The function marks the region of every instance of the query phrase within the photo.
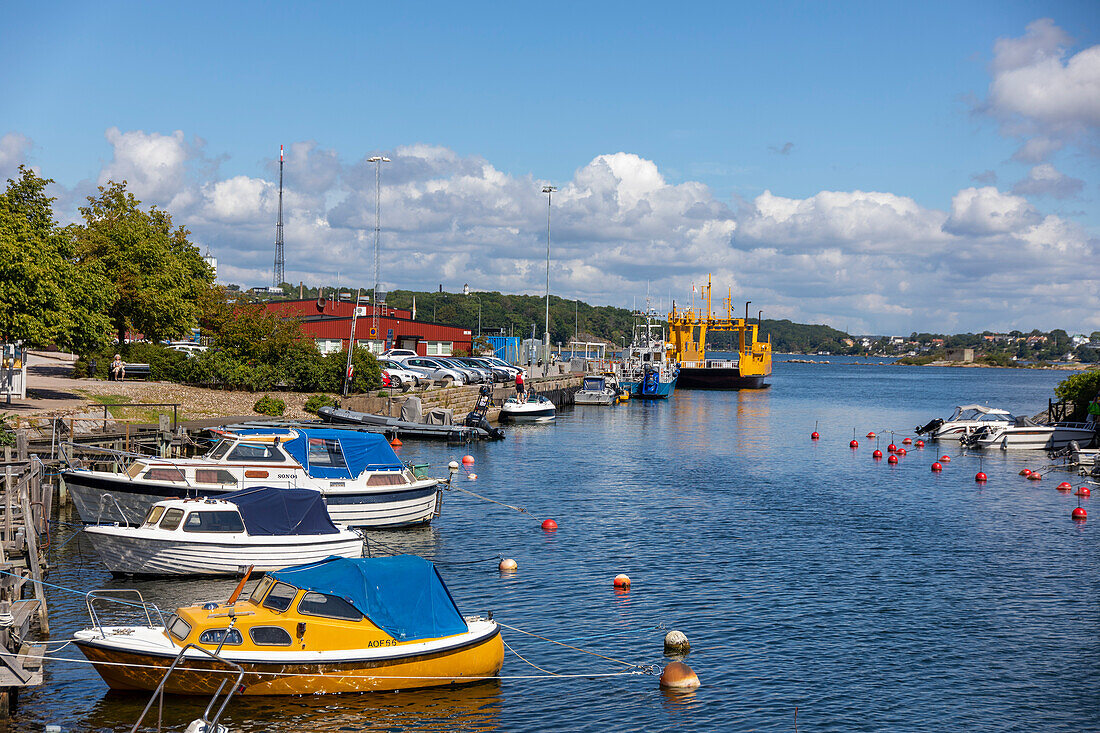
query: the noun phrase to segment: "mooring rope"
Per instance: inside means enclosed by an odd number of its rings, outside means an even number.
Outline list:
[[[502,627],[558,645],[633,668],[639,669],[645,672],[651,672],[651,665],[646,665],[638,664],[619,659],[583,649],[579,647],[551,639],[547,637],[532,633],[504,623],[497,621],[498,625]]]
[[[558,674],[545,669],[531,662],[517,652],[502,638],[501,640],[504,646],[517,657],[524,662],[534,668],[540,671],[553,676],[562,676]]]
[[[468,565],[477,564],[493,560],[499,561],[504,558],[502,554],[495,555],[475,560],[463,561],[440,560],[432,557],[426,557],[424,558],[436,564],[453,565]],[[396,554],[407,554],[408,551],[389,545],[371,537],[364,535],[364,539],[368,546],[371,544],[376,544]]]
[[[480,499],[506,507],[521,513],[526,514],[537,520],[540,519],[525,508],[512,505],[478,494],[475,492],[456,486],[451,485],[447,487],[451,490],[463,492]]]

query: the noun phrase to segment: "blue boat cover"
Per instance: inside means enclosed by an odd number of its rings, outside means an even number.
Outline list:
[[[311,477],[327,479],[355,479],[365,471],[399,471],[405,468],[383,435],[350,430],[330,429],[295,428],[297,437],[282,444],[289,454],[302,465]],[[239,436],[287,434],[286,428],[250,428],[232,431]]]
[[[256,487],[224,494],[223,498],[237,505],[248,534],[253,536],[338,534],[339,530],[332,522],[320,493],[311,489],[288,489],[272,487]]]
[[[465,633],[468,628],[453,599],[433,564],[417,556],[402,555],[393,557],[348,559],[333,556],[321,561],[268,573],[271,577],[299,588],[337,596],[349,602],[375,624],[395,639],[405,641],[431,639]]]

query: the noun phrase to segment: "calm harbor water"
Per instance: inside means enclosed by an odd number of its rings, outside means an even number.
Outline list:
[[[1100,643],[1096,629],[1100,591],[1100,513],[1083,525],[1069,521],[1076,499],[1053,490],[1060,477],[1032,483],[1016,475],[1020,467],[1045,463],[1045,456],[996,452],[983,460],[989,483],[974,485],[979,459],[949,444],[911,451],[896,467],[872,460],[867,431],[905,433],[962,403],[981,402],[1030,415],[1041,410],[1064,372],[850,365],[851,358],[833,356],[831,365],[777,364],[769,391],[677,393],[671,402],[565,409],[555,424],[514,427],[503,442],[473,446],[478,480],[456,484],[559,522],[557,533],[543,534],[536,519],[455,491],[446,495],[443,516],[428,529],[373,533],[376,552],[385,546],[434,558],[464,612],[492,609],[503,623],[632,662],[661,664],[664,628],[682,629],[694,645],[687,660],[704,682],[692,695],[662,694],[654,677],[548,678],[508,652],[501,681],[453,690],[377,695],[234,699],[223,721],[234,731],[810,730],[815,731],[1019,730],[1072,731],[1100,730]],[[128,731],[148,697],[111,693],[84,663],[47,662],[46,685],[25,695],[11,731],[38,731],[51,722],[66,731]],[[163,607],[227,596],[234,582],[112,580],[98,565],[89,545],[64,526],[54,535],[51,582],[71,588],[136,587]],[[505,629],[504,640],[532,663],[562,674],[615,672],[621,666]],[[54,640],[88,625],[81,596],[49,591]],[[407,442],[401,457],[441,467],[463,450]],[[166,719],[178,730],[201,713],[205,700],[176,699],[166,705]],[[498,555],[517,559],[520,572],[502,576],[496,569]],[[930,473],[929,464],[943,452],[956,457],[940,475]],[[628,593],[615,592],[611,580],[622,571],[634,581]],[[848,449],[854,428],[862,446]],[[823,438],[811,444],[815,422]],[[72,646],[58,655],[79,658]]]

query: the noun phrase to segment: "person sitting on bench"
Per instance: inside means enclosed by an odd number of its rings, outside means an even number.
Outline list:
[[[110,377],[115,381],[124,381],[125,375],[125,365],[122,360],[120,354],[116,353],[109,369]]]

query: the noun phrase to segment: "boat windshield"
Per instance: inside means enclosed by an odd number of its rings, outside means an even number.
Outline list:
[[[586,390],[595,391],[602,390],[604,387],[604,380],[600,377],[590,377],[584,379],[582,389]]]
[[[279,613],[286,611],[289,607],[297,593],[298,589],[291,585],[283,582],[276,582],[265,598],[262,604],[263,607]]]
[[[275,445],[268,444],[239,443],[232,451],[229,455],[229,460],[276,462],[286,461],[286,457]]]
[[[248,599],[252,603],[256,605],[260,605],[261,600],[274,581],[271,577],[265,576],[257,585],[253,590]]]
[[[231,446],[233,441],[223,439],[218,442],[208,453],[205,457],[209,459],[216,460],[220,459],[225,456]]]
[[[311,438],[308,442],[308,462],[311,467],[316,466],[348,470],[339,441],[334,439],[327,439]]]
[[[149,511],[143,523],[144,526],[153,526],[159,521],[165,509],[163,506],[152,506]]]
[[[955,420],[979,420],[985,414],[975,409],[965,410],[957,411],[957,415],[952,418]]]
[[[183,526],[183,532],[244,533],[244,526],[239,513],[235,511],[193,511],[188,514]]]

